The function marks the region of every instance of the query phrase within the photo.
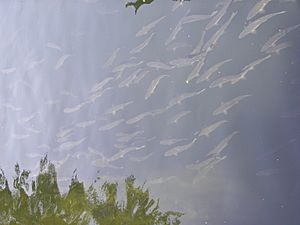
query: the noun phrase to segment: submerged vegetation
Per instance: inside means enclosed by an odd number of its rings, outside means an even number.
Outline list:
[[[13,179],[13,188],[10,187],[3,170],[0,170],[0,225],[7,225],[86,225],[90,224],[113,225],[179,225],[182,213],[173,211],[161,212],[159,209],[159,200],[150,199],[149,190],[141,186],[135,186],[135,177],[131,176],[125,180],[126,194],[125,201],[118,202],[117,197],[117,192],[118,184],[106,182],[98,189],[91,185],[86,191],[83,182],[79,181],[77,175],[73,175],[67,193],[61,195],[57,181],[57,174],[54,166],[46,157],[40,160],[40,170],[38,175],[34,180],[30,179],[30,171],[26,170],[21,170],[18,164],[15,165],[15,175]]]

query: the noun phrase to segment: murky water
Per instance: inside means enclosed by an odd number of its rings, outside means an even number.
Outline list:
[[[157,0],[139,8],[135,16],[133,7],[125,8],[125,1],[97,0],[73,0],[17,1],[0,1],[1,23],[0,60],[0,164],[8,178],[13,176],[13,166],[18,161],[23,168],[31,169],[33,177],[38,173],[39,159],[45,155],[56,165],[60,187],[66,190],[73,172],[77,168],[78,177],[88,185],[99,175],[105,180],[122,182],[132,173],[140,184],[146,181],[152,197],[160,199],[161,208],[183,212],[182,225],[216,224],[298,225],[300,221],[297,211],[300,206],[300,169],[299,165],[300,129],[300,80],[299,76],[300,50],[300,3],[296,0],[194,0],[179,2],[168,0]]]

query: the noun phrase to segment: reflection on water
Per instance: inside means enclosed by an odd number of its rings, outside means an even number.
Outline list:
[[[0,163],[12,188],[14,174],[13,167],[17,161],[24,168],[30,168],[32,177],[39,178],[39,159],[47,154],[55,166],[57,177],[56,192],[70,193],[70,179],[75,169],[87,188],[100,175],[100,181],[95,186],[101,186],[107,181],[104,191],[120,192],[116,197],[120,203],[125,199],[126,178],[134,173],[137,185],[146,184],[154,198],[159,198],[162,211],[185,212],[181,218],[182,224],[247,224],[298,225],[299,189],[299,97],[299,49],[300,25],[299,2],[294,0],[246,0],[136,1],[127,3],[108,0],[40,1],[29,0],[25,2],[15,1],[4,1],[0,3],[1,26],[0,99]],[[26,172],[15,184],[18,190],[26,184]],[[8,188],[3,190],[3,199],[12,197]],[[79,210],[76,219],[88,216]],[[81,187],[81,194],[85,193],[81,182],[73,181]],[[58,210],[59,206],[50,206],[51,210]],[[64,218],[71,223],[72,219],[69,215]],[[20,191],[25,199],[31,197]],[[2,178],[1,186],[5,187],[6,183]],[[118,190],[113,183],[118,182]]]

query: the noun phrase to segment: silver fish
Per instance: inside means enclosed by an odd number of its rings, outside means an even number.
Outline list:
[[[200,72],[202,68],[203,67],[205,62],[205,58],[201,58],[203,59],[199,61],[192,71],[188,76],[186,80],[185,81],[187,84],[192,80],[200,75]]]
[[[55,149],[54,148],[55,153],[57,151],[61,152],[62,151],[69,151],[80,145],[82,143],[88,138],[85,137],[77,141],[71,141],[63,143],[60,145]]]
[[[171,66],[161,62],[153,61],[152,62],[148,62],[146,65],[149,67],[157,69],[157,70],[160,69],[166,70],[170,70],[174,68],[174,66]]]
[[[144,62],[142,61],[135,63],[125,63],[117,66],[111,71],[114,73],[122,72],[126,69],[138,66],[142,64]]]
[[[144,133],[144,131],[137,131],[135,132],[134,132],[130,134],[126,134],[123,136],[118,138],[117,141],[120,142],[128,142],[130,141],[137,136]]]
[[[220,141],[220,142],[214,149],[209,152],[208,152],[207,156],[212,156],[210,155],[219,156],[224,149],[228,146],[230,141],[235,135],[239,133],[238,131],[235,131],[229,135]]]
[[[215,64],[212,66],[207,70],[197,79],[196,83],[199,83],[205,81],[209,81],[210,77],[221,68],[224,64],[232,61],[232,59],[227,59]]]
[[[62,67],[65,62],[71,55],[70,54],[66,54],[62,56],[58,59],[58,60],[55,66],[55,70],[57,70],[61,67]]]
[[[204,136],[209,137],[210,134],[223,124],[229,121],[223,120],[220,121],[216,122],[202,129],[201,130],[199,134],[198,133],[198,137]]]
[[[144,70],[138,74],[132,82],[133,84],[137,84],[149,73],[151,72],[148,70]]]
[[[174,106],[180,104],[185,100],[192,97],[199,95],[205,91],[206,90],[205,88],[201,90],[196,92],[192,92],[186,93],[179,95],[178,95],[171,99],[166,108],[167,109],[169,109]]]
[[[264,9],[271,0],[259,0],[261,1],[257,2],[254,6],[249,12],[247,16],[247,20],[250,20],[258,14],[263,13],[265,10]]]
[[[166,151],[164,155],[166,157],[172,156],[176,156],[180,153],[182,153],[182,152],[187,150],[191,148],[196,141],[197,139],[195,138],[192,140],[193,141],[185,145],[179,146],[174,147]]]
[[[133,124],[138,122],[148,116],[152,116],[152,113],[150,112],[144,112],[146,113],[142,113],[126,121],[126,124]]]
[[[167,145],[169,146],[188,139],[184,138],[178,138],[176,139],[172,138],[174,139],[170,138],[172,139],[164,139],[160,141],[160,145]]]
[[[252,62],[247,65],[242,69],[243,71],[248,69],[253,70],[255,67],[256,66],[260,64],[271,57],[271,55],[268,55],[264,57],[256,60]]]
[[[138,75],[142,70],[140,67],[139,69],[138,69],[135,71],[129,76],[121,82],[119,83],[118,87],[120,88],[124,87],[128,87],[132,84],[133,84],[135,80]]]
[[[79,111],[83,106],[87,104],[87,102],[83,102],[75,106],[71,107],[67,107],[62,111],[65,113],[71,113]]]
[[[166,78],[164,77],[169,77],[169,75],[162,75],[153,80],[152,81],[149,86],[146,92],[145,96],[145,100],[147,100],[154,92],[161,79]]]
[[[299,27],[300,27],[300,24],[296,24],[298,25],[291,26],[287,28],[283,29],[280,29],[279,32],[269,38],[266,43],[262,46],[261,51],[261,52],[265,52],[269,49],[274,47],[275,46],[277,41],[278,41],[292,31],[293,31]]]
[[[149,31],[150,31],[161,21],[165,18],[167,17],[165,16],[163,16],[159,18],[148,24],[144,26],[137,32],[135,36],[138,37],[146,35]]]
[[[138,151],[139,151],[145,148],[147,146],[143,145],[142,146],[134,147],[136,146],[128,147],[126,148],[121,150],[117,153],[113,155],[113,156],[108,159],[111,161],[115,161],[119,159],[124,158],[125,155],[131,152]]]
[[[145,40],[145,41],[140,44],[130,51],[130,54],[135,54],[140,52],[147,46],[148,46],[154,35],[154,33],[153,33],[146,39]]]
[[[280,12],[272,13],[265,16],[263,16],[259,18],[254,21],[249,23],[242,31],[239,35],[238,38],[241,39],[252,33],[256,33],[256,31],[262,24],[266,22],[273,17],[277,15],[280,15],[286,13],[286,11],[282,11]]]
[[[204,44],[204,40],[206,33],[204,30],[201,35],[201,37],[197,45],[194,50],[189,54],[194,55],[200,54],[201,51]]]
[[[102,90],[96,92],[89,96],[88,97],[86,103],[90,103],[95,102],[98,98],[102,97],[103,94],[108,91],[112,89],[113,88],[109,87],[107,88],[106,88]]]
[[[227,28],[230,24],[234,18],[236,16],[237,12],[234,12],[230,17],[212,36],[204,45],[202,51],[207,53],[213,50],[221,36],[224,34]]]
[[[103,80],[93,85],[93,86],[89,92],[89,93],[93,93],[98,91],[100,90],[107,84],[111,81],[115,79],[113,77],[109,77],[107,78],[106,78]]]
[[[114,117],[117,113],[118,112],[122,110],[125,109],[125,108],[133,103],[133,101],[128,101],[130,102],[126,102],[115,106],[113,106],[110,108],[106,110],[104,114],[112,114]]]
[[[187,115],[191,113],[193,111],[187,110],[185,111],[183,111],[175,115],[174,117],[170,119],[169,124],[173,123],[177,123],[180,119]]]
[[[142,157],[130,157],[130,159],[128,160],[135,162],[142,162],[146,160],[152,156],[154,154],[152,153],[151,153],[147,155]]]
[[[225,2],[223,2],[223,6],[220,11],[216,14],[210,22],[206,25],[205,30],[208,30],[215,26],[217,26],[219,22],[225,14],[228,8],[232,2],[232,0],[225,0]]]
[[[80,122],[75,124],[76,127],[82,128],[86,128],[96,123],[98,121],[94,120],[88,120],[90,121],[86,121]]]
[[[48,42],[46,45],[46,47],[54,49],[60,51],[62,51],[62,48],[56,44],[54,43]]]
[[[121,119],[117,120],[108,124],[102,126],[97,129],[100,131],[105,131],[110,130],[118,126],[125,121],[123,120],[125,119]]]
[[[267,51],[266,49],[266,53],[270,54],[274,53],[278,55],[279,54],[281,53],[279,52],[287,48],[291,47],[293,46],[289,43],[285,42],[282,43],[281,43],[275,46],[270,48]]]
[[[107,60],[104,64],[103,66],[104,68],[112,66],[114,62],[117,57],[118,53],[119,55],[120,48],[118,48],[114,50],[112,54]]]
[[[233,107],[234,105],[238,104],[241,100],[250,96],[252,95],[243,95],[241,96],[236,97],[231,100],[228,101],[224,103],[222,102],[220,106],[215,110],[214,110],[213,114],[214,116],[217,115],[222,114],[220,113],[227,114],[229,109]]]
[[[205,20],[209,19],[210,18],[216,14],[216,12],[211,13],[213,14],[207,15],[191,15],[183,17],[180,21],[181,24],[183,25],[189,23]]]

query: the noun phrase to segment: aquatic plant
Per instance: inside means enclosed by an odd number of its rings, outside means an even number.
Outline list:
[[[3,170],[0,170],[0,225],[15,225],[19,224],[26,225],[86,225],[90,224],[113,225],[180,225],[180,218],[184,213],[171,211],[163,212],[159,211],[159,200],[155,200],[150,198],[149,190],[144,188],[144,185],[140,186],[135,186],[135,176],[130,176],[125,180],[126,194],[126,201],[118,202],[117,194],[118,184],[114,183],[106,182],[97,189],[93,183],[86,191],[84,187],[84,183],[79,181],[76,174],[73,175],[68,191],[62,195],[59,189],[55,167],[47,158],[47,156],[40,160],[40,171],[36,178],[30,181],[30,171],[26,170],[21,170],[18,164],[15,165],[15,175],[13,178],[13,187],[11,188],[5,175]]]

